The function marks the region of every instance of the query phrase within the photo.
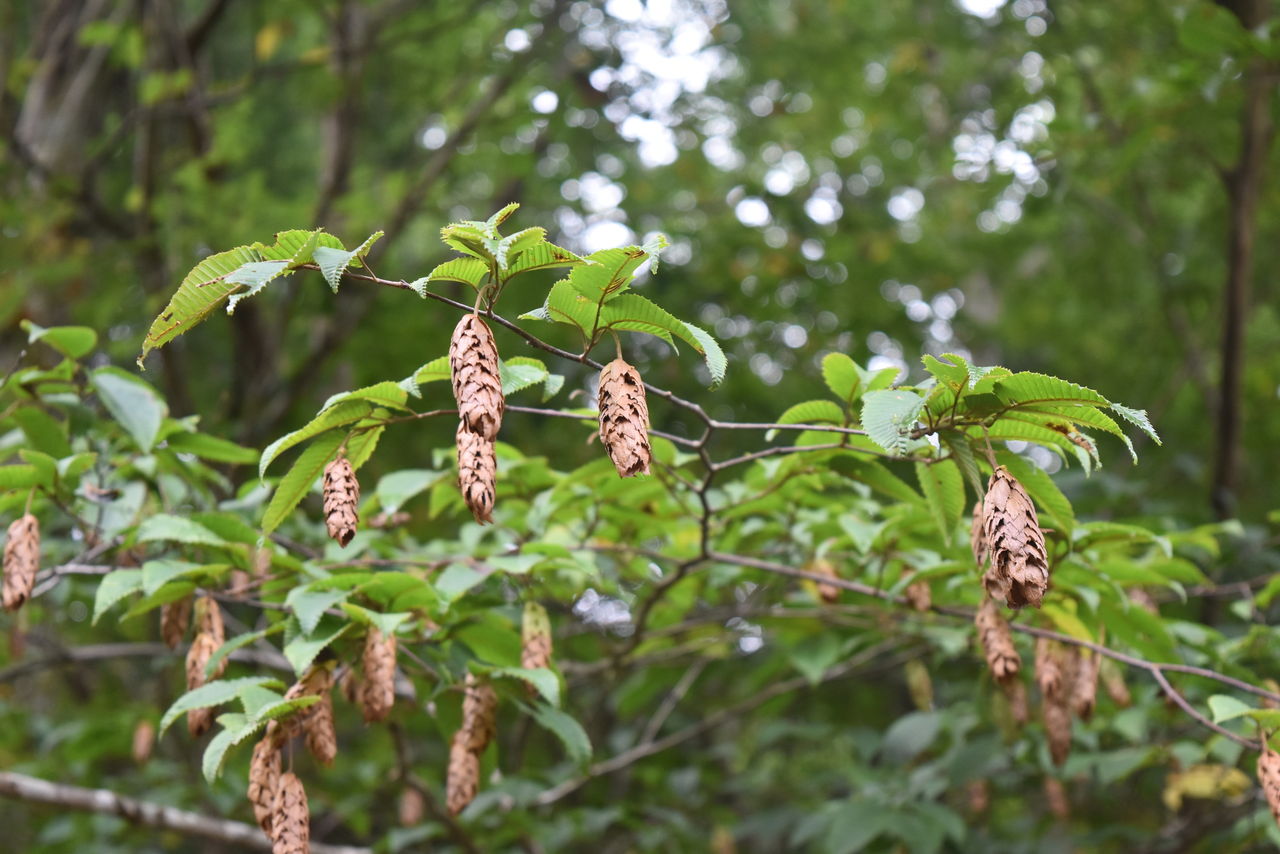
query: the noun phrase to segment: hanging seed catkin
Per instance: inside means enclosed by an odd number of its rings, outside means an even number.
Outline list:
[[[151,756],[154,745],[156,732],[153,723],[147,719],[142,719],[136,724],[132,739],[131,754],[135,763],[141,765],[145,764]]]
[[[1064,698],[1045,698],[1041,707],[1050,753],[1054,764],[1061,766],[1065,763],[1071,749],[1071,713]]]
[[[303,784],[295,774],[289,772],[281,775],[276,789],[270,828],[273,854],[309,854],[309,809]]]
[[[817,582],[814,588],[819,599],[826,604],[835,604],[839,600],[841,589],[836,585],[824,582]],[[818,559],[807,567],[807,571],[831,578],[838,578],[835,567],[830,561],[823,559]]]
[[[1069,799],[1065,788],[1061,781],[1053,777],[1044,777],[1043,788],[1049,811],[1058,821],[1065,821],[1069,819],[1070,815]]]
[[[199,632],[188,650],[186,661],[186,673],[187,689],[192,690],[206,684],[205,670],[206,666],[221,643],[208,633]],[[189,710],[187,717],[189,734],[194,738],[201,736],[211,727],[213,720],[213,710],[207,707]]]
[[[1085,652],[1078,653],[1071,695],[1071,708],[1075,715],[1084,721],[1090,721],[1095,708],[1100,665],[1100,656],[1091,651]]]
[[[986,535],[984,530],[983,513],[984,502],[980,500],[974,503],[972,515],[970,543],[973,556],[978,567],[981,568],[986,561],[987,553],[987,546]]]
[[[307,748],[317,760],[326,765],[331,764],[336,756],[337,748],[331,696],[334,662],[311,665],[303,675],[284,695],[284,699],[290,700],[311,696],[320,697],[317,702],[277,721],[279,728],[270,732],[278,747],[299,734],[304,734]]]
[[[1035,647],[1035,660],[1036,682],[1046,702],[1062,698],[1068,687],[1062,653],[1057,643],[1045,638],[1038,638]]]
[[[553,642],[549,617],[546,610],[541,604],[531,601],[524,604],[521,631],[522,638],[521,667],[525,669],[546,668],[550,666],[553,648]]]
[[[984,814],[989,807],[990,801],[989,783],[984,779],[975,779],[966,784],[965,791],[969,811],[976,815]]]
[[[919,612],[926,612],[932,610],[932,603],[931,588],[927,581],[921,580],[910,583],[904,590],[904,596],[913,609]]]
[[[1019,726],[1027,725],[1029,718],[1029,709],[1026,688],[1021,679],[1012,678],[1001,684],[1012,720]]]
[[[651,449],[648,436],[649,418],[644,386],[638,371],[619,357],[604,366],[600,373],[598,395],[599,417],[599,436],[620,477],[629,477],[639,474],[648,474],[651,460]]]
[[[1101,662],[1101,679],[1106,692],[1112,701],[1120,708],[1126,708],[1132,704],[1132,697],[1120,669],[1111,661]]]
[[[363,676],[361,698],[364,720],[368,723],[383,721],[390,712],[394,703],[395,694],[396,640],[395,635],[385,635],[375,627],[369,627],[362,660]]]
[[[160,617],[161,635],[164,643],[172,649],[176,649],[185,635],[190,622],[193,607],[194,597],[189,595],[183,598],[162,606],[160,610]]]
[[[999,682],[1003,683],[1017,676],[1021,666],[1021,660],[1013,641],[1009,626],[1001,614],[995,601],[989,597],[985,597],[975,616],[975,620],[981,645],[993,676]]]
[[[1024,489],[1005,467],[999,465],[991,477],[983,505],[983,531],[986,549],[990,554],[991,565],[982,578],[990,594],[1004,600],[1010,607],[1020,608],[1028,605],[1039,608],[1048,586],[1049,575],[1045,543],[1034,506]]]
[[[483,319],[477,314],[469,314],[462,318],[453,331],[449,351],[449,361],[453,390],[463,428],[490,441],[495,440],[499,431],[505,407],[501,384],[497,349],[492,332]]]
[[[2,596],[4,610],[14,611],[21,607],[30,597],[39,567],[40,557],[40,533],[38,519],[28,512],[9,525],[3,556],[3,585]]]
[[[496,718],[497,696],[493,686],[486,680],[480,679],[469,673],[466,678],[462,717],[461,733],[465,733],[467,746],[477,754],[482,754],[496,733]]]
[[[323,480],[323,507],[328,535],[342,547],[347,546],[355,535],[358,523],[359,484],[352,467],[345,455],[341,455],[326,465]]]
[[[249,772],[247,796],[253,809],[255,818],[260,827],[270,836],[275,797],[282,768],[282,761],[280,751],[270,733],[254,745]]]
[[[339,688],[345,700],[349,703],[354,705],[361,702],[362,692],[362,682],[358,668],[351,666],[347,666],[338,681]]]
[[[1257,762],[1257,775],[1274,819],[1280,824],[1280,754],[1272,750],[1269,745],[1264,742],[1262,751],[1259,755]]]
[[[468,735],[465,730],[460,730],[455,733],[451,742],[446,781],[446,805],[450,814],[456,816],[474,799],[478,791],[480,768],[479,756],[468,747]]]
[[[465,502],[479,524],[492,523],[492,512],[495,504],[497,463],[494,442],[468,430],[464,422],[460,422],[456,435],[459,487]]]

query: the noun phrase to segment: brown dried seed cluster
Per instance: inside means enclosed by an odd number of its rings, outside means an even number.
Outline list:
[[[1061,649],[1057,643],[1045,638],[1038,638],[1035,647],[1035,665],[1037,685],[1045,699],[1058,699],[1062,697],[1067,686]]]
[[[317,760],[326,765],[331,764],[336,756],[337,747],[331,696],[333,684],[333,662],[312,665],[295,684],[283,696],[288,700],[311,696],[320,697],[318,701],[287,716],[272,722],[268,729],[268,736],[278,749],[291,738],[304,734],[307,748]]]
[[[976,815],[980,815],[986,812],[990,803],[989,783],[984,779],[975,779],[966,784],[965,792],[970,812]]]
[[[1042,714],[1045,727],[1051,756],[1054,763],[1060,766],[1065,763],[1071,749],[1071,714],[1065,702],[1046,699],[1042,705]]]
[[[1090,652],[1077,652],[1075,673],[1072,687],[1071,706],[1073,713],[1083,721],[1090,721],[1095,708],[1101,659],[1098,654]]]
[[[252,806],[255,818],[260,827],[270,836],[276,792],[281,774],[281,756],[279,748],[270,733],[255,745],[252,756],[249,773],[247,796]]]
[[[1021,680],[1015,678],[1001,684],[1008,706],[1010,715],[1013,721],[1020,726],[1026,725],[1029,719],[1029,707],[1026,688]]]
[[[496,734],[496,718],[497,696],[493,686],[486,680],[480,679],[469,673],[466,678],[461,727],[460,731],[466,734],[466,742],[471,750],[479,754],[483,752]]]
[[[150,758],[154,745],[156,732],[151,720],[143,719],[136,724],[132,739],[131,754],[134,761],[140,765],[145,764]]]
[[[1042,695],[1042,705],[1041,710],[1051,756],[1055,764],[1062,765],[1068,756],[1071,748],[1071,711],[1075,690],[1076,675],[1079,670],[1078,652],[1075,647],[1064,649],[1059,643],[1043,638],[1037,640],[1035,660],[1036,679]]]
[[[209,662],[225,640],[225,632],[221,612],[215,600],[203,594],[194,602],[194,608],[197,631],[186,657],[186,678],[188,691],[197,688],[207,683],[205,671]],[[213,710],[207,707],[189,710],[187,717],[189,733],[194,737],[199,737],[211,727],[213,720]],[[210,676],[212,680],[219,678],[225,670],[227,661],[224,657]]]
[[[987,555],[986,538],[983,521],[983,511],[984,501],[975,502],[972,513],[971,534],[970,540],[971,550],[977,566],[981,568],[986,561]]]
[[[450,755],[446,779],[446,795],[447,807],[451,814],[457,815],[476,797],[479,784],[480,757],[496,734],[496,716],[497,696],[491,684],[469,673],[466,678],[461,725],[451,741]]]
[[[1274,818],[1280,825],[1280,754],[1272,750],[1265,741],[1257,762],[1257,771],[1259,782]]]
[[[990,555],[991,565],[983,576],[983,582],[990,593],[1016,609],[1026,605],[1039,608],[1048,586],[1049,574],[1045,544],[1034,506],[1024,489],[1005,467],[999,465],[991,477],[983,505],[983,551]]]
[[[395,635],[385,635],[375,627],[370,627],[366,639],[362,662],[363,678],[360,693],[364,719],[368,723],[384,720],[391,711],[395,697],[396,640]]]
[[[14,611],[21,607],[30,597],[40,564],[40,537],[39,522],[34,515],[27,513],[9,524],[3,556],[3,587],[2,596],[4,610]]]
[[[1004,683],[1016,677],[1021,667],[1021,660],[1013,641],[1009,626],[1001,614],[995,601],[987,596],[974,617],[980,640],[992,675],[999,683]]]
[[[467,430],[464,423],[460,423],[456,435],[459,476],[459,485],[463,498],[477,522],[483,524],[492,522],[492,512],[495,504],[497,463],[494,442]]]
[[[1070,808],[1069,799],[1065,788],[1061,781],[1053,777],[1044,777],[1043,788],[1049,811],[1057,820],[1066,821],[1070,816]]]
[[[469,749],[466,732],[460,729],[455,734],[451,742],[446,782],[446,805],[449,813],[456,816],[474,799],[478,791],[480,771],[480,760],[478,754]]]
[[[352,467],[345,455],[340,455],[326,466],[323,479],[323,506],[328,535],[342,547],[346,547],[355,535],[358,523],[359,484]]]
[[[270,828],[273,854],[309,854],[309,811],[305,790],[299,778],[290,772],[281,775],[276,789]]]
[[[1108,661],[1101,664],[1101,676],[1104,687],[1109,697],[1118,707],[1126,708],[1132,704],[1132,697],[1122,674],[1113,662]]]
[[[839,600],[841,589],[833,584],[822,582],[816,582],[816,591],[820,600],[827,604],[835,604]],[[839,578],[835,567],[830,561],[823,559],[818,559],[807,567],[807,571],[831,578]]]
[[[190,622],[194,597],[189,595],[180,599],[162,606],[160,612],[161,633],[164,643],[172,649],[176,649],[185,635]]]
[[[553,649],[553,641],[549,617],[545,608],[536,602],[527,602],[524,607],[522,622],[522,636],[521,667],[527,669],[546,668],[550,666]]]
[[[648,474],[651,461],[651,449],[648,436],[649,418],[644,386],[638,371],[621,358],[617,358],[604,366],[600,373],[598,397],[599,413],[599,435],[620,477],[629,477],[639,474]]]
[[[907,586],[904,592],[905,597],[913,609],[919,612],[926,612],[931,610],[932,604],[931,588],[927,581],[921,580],[913,582]]]
[[[466,430],[490,441],[495,440],[500,428],[505,406],[499,371],[498,354],[492,331],[478,314],[469,314],[462,318],[453,331],[449,351],[449,362],[454,395],[458,405],[460,420]]]

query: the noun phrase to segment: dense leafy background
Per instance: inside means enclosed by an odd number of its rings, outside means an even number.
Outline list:
[[[351,245],[384,228],[367,261],[380,276],[413,281],[454,255],[436,239],[441,226],[520,201],[519,225],[547,225],[551,240],[580,253],[668,235],[661,270],[636,290],[720,337],[731,367],[718,389],[690,352],[628,334],[628,354],[651,382],[701,403],[714,418],[772,422],[795,403],[828,397],[820,362],[831,351],[923,382],[920,355],[957,352],[977,363],[1059,375],[1151,413],[1164,445],[1137,436],[1141,468],[1115,440],[1100,444],[1107,467],[1087,478],[1042,449],[1022,449],[1051,470],[1082,523],[1132,522],[1171,539],[1121,543],[1108,584],[1075,597],[1096,628],[1153,660],[1185,659],[1257,680],[1275,672],[1267,577],[1274,572],[1277,360],[1273,182],[1258,180],[1256,282],[1245,345],[1238,525],[1208,530],[1231,204],[1220,173],[1238,161],[1247,68],[1277,56],[1269,25],[1248,33],[1228,10],[1207,2],[1064,5],[1025,0],[1005,4],[553,3],[92,3],[63,0],[0,11],[0,368],[58,363],[18,322],[88,325],[100,336],[68,390],[107,405],[56,403],[99,480],[137,504],[103,514],[126,534],[137,512],[209,510],[255,480],[252,459],[224,447],[208,468],[148,447],[145,424],[118,426],[95,367],[132,365],[149,322],[201,257],[291,228],[322,226]],[[483,583],[454,615],[459,639],[423,646],[441,676],[398,710],[416,774],[437,788],[457,694],[447,690],[473,656],[496,663],[511,650],[480,649],[488,635],[510,639],[524,594],[551,606],[567,683],[565,706],[585,725],[598,762],[631,748],[682,677],[693,681],[662,732],[673,732],[794,678],[845,677],[768,698],[674,748],[597,779],[549,807],[536,798],[577,773],[572,757],[511,702],[504,703],[500,775],[464,822],[482,850],[853,850],[864,835],[873,850],[1246,850],[1270,831],[1254,790],[1165,806],[1171,775],[1203,762],[1252,768],[1252,757],[1168,708],[1142,673],[1129,673],[1136,704],[1122,711],[1104,701],[1065,772],[1074,817],[1055,822],[1038,792],[1050,764],[1040,734],[998,728],[990,680],[970,649],[971,626],[928,618],[900,621],[853,595],[825,610],[797,583],[720,566],[670,589],[652,625],[702,624],[637,646],[621,626],[656,583],[645,561],[601,561]],[[154,355],[147,374],[175,419],[199,415],[199,431],[258,449],[310,419],[330,394],[406,376],[444,352],[456,313],[434,302],[349,280],[334,296],[315,272],[273,286]],[[242,754],[212,788],[200,776],[201,748],[174,730],[141,768],[128,759],[134,724],[157,716],[180,692],[181,657],[151,653],[2,673],[0,765],[244,819]],[[774,459],[748,470],[722,495],[724,549],[800,565],[828,550],[846,577],[890,584],[907,564],[945,566],[968,546],[945,547],[927,510],[825,483]],[[512,412],[505,427],[508,534],[543,536],[552,517],[567,542],[653,543],[678,561],[697,548],[675,510],[608,472],[587,431]],[[361,477],[368,495],[426,482],[408,526],[369,536],[358,556],[433,561],[501,556],[505,536],[466,525],[449,490],[448,418],[388,431]],[[307,769],[314,810],[329,838],[392,845],[442,833],[434,822],[398,829],[393,735],[340,706],[343,752],[334,770]],[[28,633],[26,658],[43,661],[85,644],[156,643],[154,616],[90,626],[97,579],[67,578],[8,625]],[[189,840],[125,829],[122,821],[2,804],[28,850],[191,850]],[[1163,625],[1125,636],[1124,587],[1147,583],[1164,590]],[[82,553],[68,519],[42,498],[48,566]],[[4,447],[68,456],[44,425],[4,422]],[[556,276],[548,271],[504,293],[504,315],[536,309]],[[590,371],[547,359],[567,380],[557,405],[589,406]],[[939,571],[935,597],[972,605],[978,595],[970,575]],[[686,410],[651,402],[656,428],[695,437],[700,426]],[[159,530],[145,557],[179,556],[212,565],[233,555],[169,545]],[[282,529],[309,549],[323,548],[314,505]],[[760,448],[760,433],[722,431],[717,459]],[[257,526],[264,496],[247,493],[223,510]],[[989,811],[968,812],[966,783],[991,780]],[[550,342],[573,349],[575,334],[536,324]],[[539,356],[499,329],[502,353]],[[1210,685],[1185,685],[1203,709]],[[559,483],[546,505],[520,503]],[[447,407],[443,383],[423,388]],[[26,493],[4,501],[7,520]]]

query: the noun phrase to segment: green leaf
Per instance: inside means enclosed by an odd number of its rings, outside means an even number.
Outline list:
[[[1158,445],[1163,444],[1150,421],[1145,410],[1134,409],[1113,403],[1109,407],[1123,418],[1141,429]]]
[[[97,345],[98,335],[92,328],[83,326],[64,326],[44,328],[25,318],[20,324],[21,328],[28,333],[28,343],[43,342],[69,358],[78,359],[92,352]]]
[[[313,633],[326,610],[335,606],[347,598],[351,591],[343,590],[311,590],[305,587],[295,587],[287,596],[285,602],[297,619],[303,635],[309,635]]]
[[[262,524],[264,534],[270,534],[288,517],[308,493],[326,465],[345,440],[345,430],[332,430],[317,437],[303,452],[278,484],[264,513]],[[369,406],[363,401],[352,401],[353,405]]]
[[[646,332],[665,338],[664,333],[680,338],[690,344],[704,358],[711,376],[711,387],[715,387],[723,380],[727,367],[727,360],[719,345],[712,336],[697,327],[679,320],[646,298],[634,293],[626,293],[614,297],[602,307],[600,315],[600,328]]]
[[[368,252],[374,243],[384,235],[384,231],[376,231],[355,249],[349,252],[340,249],[327,247],[317,247],[313,253],[313,260],[320,268],[322,274],[330,286],[333,292],[337,292],[343,275],[350,265],[361,266],[361,260]]]
[[[24,462],[32,465],[37,469],[40,485],[47,487],[52,487],[57,479],[58,475],[58,468],[57,461],[50,455],[34,449],[22,448],[19,452],[19,456]]]
[[[322,411],[305,426],[278,439],[267,447],[262,453],[259,463],[259,477],[264,477],[268,467],[281,453],[302,442],[338,427],[354,423],[369,415],[373,411],[374,405],[366,400],[348,400]]]
[[[593,304],[605,302],[627,290],[634,277],[636,269],[648,259],[648,254],[640,245],[621,248],[600,250],[587,256],[586,263],[573,267],[567,280],[574,289]]]
[[[280,622],[271,627],[258,631],[241,634],[222,644],[214,653],[206,664],[204,673],[207,680],[218,668],[221,662],[237,650],[284,629],[284,623]]]
[[[202,525],[187,518],[162,513],[148,518],[139,526],[137,538],[138,542],[169,541],[197,545],[226,546],[227,542]]]
[[[55,458],[60,458],[70,455],[72,451],[68,438],[68,424],[55,418],[48,413],[34,405],[20,407],[12,412],[12,417],[22,431],[31,447]]]
[[[190,562],[170,559],[160,559],[145,562],[142,567],[142,590],[144,594],[149,596],[174,579],[181,578],[201,573],[206,569],[204,565]]]
[[[508,278],[536,270],[574,266],[584,262],[581,257],[567,250],[543,240],[534,246],[522,249],[511,260],[507,269]]]
[[[243,714],[231,713],[218,716],[218,723],[223,727],[210,741],[202,757],[202,772],[207,782],[213,783],[220,774],[228,751],[233,745],[239,732],[248,725],[248,720]]]
[[[269,677],[256,676],[211,682],[186,692],[171,705],[162,717],[158,735],[162,736],[168,728],[183,714],[193,709],[217,706],[237,698],[244,689],[252,686],[281,685],[279,680]]]
[[[822,359],[821,368],[824,381],[835,397],[847,404],[851,403],[856,397],[862,381],[863,372],[849,356],[841,353],[831,352]]]
[[[350,629],[351,623],[341,623],[335,618],[324,615],[314,631],[309,633],[297,633],[285,643],[283,653],[300,677],[312,663],[317,655]]]
[[[438,477],[437,473],[431,470],[419,469],[409,469],[389,473],[380,479],[375,491],[380,506],[386,513],[395,513],[409,500],[428,489]]]
[[[437,281],[451,281],[466,284],[477,291],[489,273],[489,266],[484,260],[472,257],[451,259],[437,266],[426,276],[411,282],[410,286],[420,295],[425,296],[428,284]]]
[[[524,357],[518,357],[507,361],[499,360],[499,369],[503,395],[506,396],[531,386],[543,383],[550,374],[545,365],[537,360]]]
[[[234,464],[248,464],[259,460],[259,454],[256,450],[239,445],[226,439],[196,432],[184,432],[171,435],[165,439],[165,445],[174,452],[191,454],[204,459]]]
[[[906,451],[909,435],[925,404],[925,399],[918,394],[903,390],[882,390],[866,393],[863,398],[862,424],[870,438],[891,454],[900,455]]]
[[[273,245],[269,246],[261,242],[253,244],[253,248],[265,260],[288,260],[293,267],[313,261],[313,252],[318,247],[342,249],[342,244],[337,238],[318,229],[294,229],[275,233]]]
[[[1207,701],[1212,715],[1213,722],[1220,724],[1233,719],[1248,715],[1254,709],[1236,698],[1228,695],[1216,694],[1209,697]]]
[[[489,674],[502,677],[507,677],[530,683],[549,704],[555,707],[559,707],[561,701],[559,680],[554,672],[546,668],[531,669],[514,667],[499,667],[488,670]]]
[[[953,460],[946,459],[932,464],[917,462],[915,466],[918,481],[935,521],[938,525],[946,544],[951,545],[954,532],[964,514],[965,494],[962,476],[958,467]]]
[[[833,813],[821,850],[826,854],[852,854],[865,848],[872,840],[895,827],[903,818],[880,803],[864,799],[843,801]]]
[[[168,407],[164,400],[149,384],[116,367],[108,366],[92,371],[91,381],[103,405],[134,440],[138,447],[145,453],[152,449],[161,426],[168,413]]]
[[[141,590],[143,582],[143,573],[141,569],[116,569],[102,577],[96,592],[92,622],[95,626],[103,614],[123,598]]]
[[[384,613],[375,611],[345,601],[339,607],[360,624],[373,626],[386,635],[394,634],[400,625],[413,618],[413,614],[408,612],[400,612]]]
[[[206,257],[189,272],[166,307],[153,322],[145,338],[138,364],[142,366],[149,352],[166,344],[204,320],[223,300],[240,286],[225,281],[226,276],[246,263],[259,260],[261,256],[247,245]]]
[[[1060,402],[1078,402],[1106,406],[1110,405],[1109,401],[1094,390],[1052,376],[1031,372],[1021,372],[992,379],[992,390],[1008,405],[1014,406]]]
[[[406,409],[407,392],[399,383],[392,381],[382,381],[372,385],[336,394],[327,399],[321,408],[320,415],[339,404],[355,400],[361,400],[369,402],[375,405],[395,409]]]
[[[830,424],[839,426],[845,423],[845,413],[838,404],[828,400],[810,400],[791,406],[779,416],[777,423],[782,424]],[[838,438],[833,434],[833,439]]]
[[[579,766],[583,766],[591,759],[592,749],[589,737],[577,720],[564,712],[545,703],[538,703],[533,705],[533,717],[542,726],[558,737],[564,745],[572,761]]]
[[[240,301],[260,293],[266,285],[290,272],[289,260],[272,260],[246,263],[226,277],[225,282],[229,284],[247,286],[246,291],[230,294],[226,309],[228,315],[233,314]]]
[[[842,476],[864,483],[868,486],[894,499],[914,503],[921,501],[921,496],[904,481],[892,473],[888,468],[876,461],[858,458],[850,454],[833,459],[831,463],[832,469]]]
[[[0,465],[0,489],[14,490],[31,488],[42,484],[40,471],[36,466],[27,464],[11,464],[9,465]]]

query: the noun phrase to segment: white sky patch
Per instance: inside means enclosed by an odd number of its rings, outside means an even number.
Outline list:
[[[738,202],[735,206],[735,214],[742,224],[751,227],[761,227],[767,225],[770,221],[771,217],[769,208],[766,202],[758,197],[747,197]]]
[[[963,11],[969,14],[986,19],[990,19],[1006,5],[1007,0],[956,0],[956,5]]]
[[[636,238],[634,232],[624,224],[611,220],[601,220],[588,225],[583,231],[577,241],[583,252],[588,254],[603,249],[634,244]]]
[[[912,187],[898,189],[894,191],[887,203],[887,210],[892,217],[900,222],[905,222],[915,219],[923,209],[925,200],[923,194],[919,189]]]
[[[534,111],[540,114],[549,114],[555,111],[559,104],[559,98],[557,94],[549,90],[543,90],[536,93],[531,99],[531,106]]]
[[[525,30],[519,28],[508,31],[504,38],[504,46],[514,53],[519,53],[528,49],[531,45],[531,39],[529,35]]]

